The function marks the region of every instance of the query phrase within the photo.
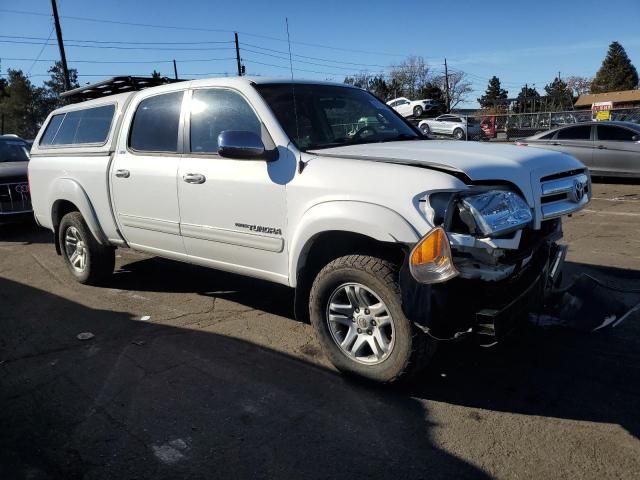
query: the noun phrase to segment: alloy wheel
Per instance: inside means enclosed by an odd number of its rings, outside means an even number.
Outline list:
[[[357,362],[369,365],[379,364],[388,358],[393,349],[395,341],[395,328],[392,316],[388,308],[378,295],[370,289],[359,283],[346,283],[336,288],[329,298],[326,314],[326,319],[332,338],[344,355]]]

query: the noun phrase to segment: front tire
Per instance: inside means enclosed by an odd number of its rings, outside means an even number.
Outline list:
[[[430,134],[430,128],[428,124],[425,123],[419,126],[419,127],[422,132],[425,136]]]
[[[115,255],[113,247],[100,245],[89,229],[80,212],[69,212],[62,218],[59,228],[59,244],[64,261],[69,271],[77,281],[84,284],[97,285],[103,283],[113,272],[115,261]]]
[[[424,111],[422,107],[418,105],[419,106],[415,106],[413,110],[414,117],[418,118],[418,117],[422,116],[422,115]]]
[[[350,255],[336,259],[324,267],[317,276],[312,287],[310,297],[310,318],[318,339],[327,357],[340,371],[383,383],[392,383],[411,376],[420,371],[435,351],[435,342],[418,330],[405,315],[402,308],[397,266],[383,259],[362,255]]]

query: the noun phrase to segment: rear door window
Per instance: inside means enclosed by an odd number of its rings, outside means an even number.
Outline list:
[[[591,125],[584,125],[582,126],[578,126],[566,128],[559,131],[557,133],[556,139],[573,140],[590,140],[591,136]]]
[[[178,135],[182,100],[184,95],[184,91],[180,91],[155,96],[144,99],[139,104],[134,115],[129,136],[129,147],[135,151],[144,152],[155,152],[178,153]]]
[[[40,145],[44,146],[53,145],[59,146],[70,145],[97,144],[104,144],[108,137],[115,110],[115,104],[73,111],[62,114],[54,115],[51,119],[40,141]]]
[[[639,133],[625,128],[615,126],[603,125],[597,125],[598,133],[598,139],[604,141],[633,141],[634,135],[639,135]]]

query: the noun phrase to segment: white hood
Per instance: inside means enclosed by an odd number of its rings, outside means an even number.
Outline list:
[[[540,178],[557,173],[586,168],[583,164],[573,157],[559,152],[521,146],[476,142],[418,140],[381,143],[373,143],[329,148],[307,152],[315,155],[413,165],[464,174],[472,181],[506,181],[518,186],[532,207],[539,192],[533,193],[532,185],[539,186]]]

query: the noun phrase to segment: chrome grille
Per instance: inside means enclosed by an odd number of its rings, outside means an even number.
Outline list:
[[[14,183],[0,184],[0,215],[26,212],[30,212],[32,209],[28,183],[24,182]]]
[[[545,220],[558,217],[572,213],[581,209],[588,203],[591,197],[591,183],[588,175],[583,172],[568,172],[568,176],[556,176],[552,179],[541,182],[541,201],[542,219]]]

